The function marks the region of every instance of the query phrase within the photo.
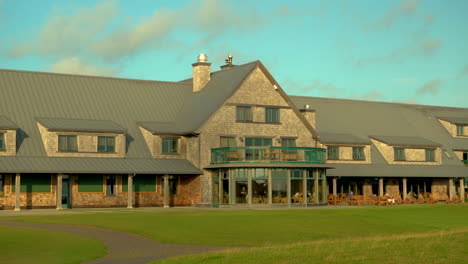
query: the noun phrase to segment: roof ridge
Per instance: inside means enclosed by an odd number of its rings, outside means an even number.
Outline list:
[[[182,85],[192,85],[190,84],[181,83],[178,81],[167,81],[153,80],[137,79],[118,77],[103,76],[78,74],[66,73],[45,72],[41,71],[20,70],[12,69],[4,69],[0,68],[0,72],[9,72],[22,73],[39,74],[52,75],[61,76],[82,77],[92,78],[105,79],[119,80],[128,81],[147,82],[158,83],[166,83]]]

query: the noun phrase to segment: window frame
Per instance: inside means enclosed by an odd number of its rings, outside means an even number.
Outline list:
[[[327,146],[327,160],[338,160],[340,159],[339,150],[340,152],[340,147],[338,146]],[[336,157],[330,157],[332,156],[330,151],[328,151],[332,148],[336,150],[337,151],[333,153],[335,153]]]
[[[407,161],[406,158],[405,152],[405,148],[399,147],[394,147],[394,161]],[[400,155],[397,154],[399,151]]]
[[[161,142],[161,154],[170,155],[180,154],[179,151],[180,153],[179,144],[180,146],[179,139],[181,138],[177,137],[162,137]],[[169,139],[172,143],[172,146],[168,146],[171,150],[170,152],[169,149],[165,149],[165,142],[169,141]],[[174,148],[174,144],[175,142],[175,146]]]
[[[458,136],[462,136],[466,135],[464,133],[464,125],[456,125],[456,135]]]
[[[429,149],[425,149],[425,161],[428,162],[434,162],[436,161],[435,156],[435,149],[431,148],[427,148]]]
[[[270,107],[265,107],[265,123],[274,124],[279,124],[280,122],[280,108]],[[275,118],[272,117],[276,117],[276,121]]]
[[[239,122],[253,122],[253,113],[252,106],[246,106],[238,105],[240,106],[236,106],[236,121]]]
[[[78,152],[79,149],[78,144],[78,139],[77,135],[58,135],[58,151],[61,152]],[[69,148],[70,143],[70,139],[74,139],[75,141],[75,143],[76,149],[73,149]],[[61,139],[61,138],[65,138],[66,145],[65,147],[61,145],[62,140]]]
[[[97,147],[97,152],[104,153],[115,153],[115,147],[116,137],[114,136],[98,136]],[[100,144],[101,140],[104,140],[104,145],[102,145]],[[112,145],[109,144],[111,141]],[[101,147],[101,146],[103,146],[102,150]]]
[[[223,147],[237,147],[236,138],[237,137],[231,136],[220,136],[220,145],[218,145],[222,148]],[[228,144],[223,144],[223,143],[227,143]]]
[[[106,196],[115,196],[116,194],[116,176],[114,175],[106,175],[106,183],[105,181],[106,188],[105,190]]]
[[[357,147],[352,147],[352,150],[353,160],[358,161],[365,161],[366,159],[365,151],[365,147],[359,147],[355,146]],[[355,151],[358,150],[359,150],[359,152]]]
[[[2,151],[6,150],[5,138],[5,134],[4,132],[0,132],[0,151]]]

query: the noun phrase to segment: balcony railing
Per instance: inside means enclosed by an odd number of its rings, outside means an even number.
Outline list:
[[[267,146],[263,147],[233,147],[215,148],[211,150],[211,164],[240,163],[256,163],[260,162],[275,163],[300,163],[323,164],[326,160],[326,150],[321,148],[303,147],[278,147]]]

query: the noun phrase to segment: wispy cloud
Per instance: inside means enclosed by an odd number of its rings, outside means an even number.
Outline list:
[[[427,82],[418,88],[416,92],[419,95],[429,94],[433,94],[433,95],[437,94],[439,89],[442,84],[442,81],[437,79],[436,80],[432,80]]]
[[[66,73],[87,75],[106,76],[116,76],[119,71],[113,68],[109,67],[99,67],[93,64],[92,62],[83,60],[77,57],[66,57],[61,59],[55,63],[51,65],[50,71],[58,73]]]
[[[285,82],[284,82],[287,89],[293,90],[299,92],[299,94],[309,94],[319,92],[326,93],[330,94],[332,92],[336,92],[344,90],[344,89],[336,87],[335,85],[330,82],[325,82],[322,80],[317,78],[310,81],[305,82],[298,82],[294,80],[291,78],[286,78]]]
[[[468,76],[468,64],[466,65],[462,68],[457,76],[457,78],[461,78],[466,77]]]
[[[357,99],[369,101],[382,100],[386,100],[386,97],[379,91],[375,90],[371,90],[371,91],[361,94],[354,94],[353,93],[352,98]]]
[[[379,63],[391,63],[400,62],[408,59],[415,56],[432,56],[436,54],[443,46],[443,42],[441,39],[433,38],[424,38],[422,39],[417,39],[412,43],[406,46],[396,49],[389,53],[384,55],[371,57],[360,59],[355,62],[355,66],[360,67],[366,66],[370,64]]]
[[[397,103],[412,104],[417,104],[418,102],[416,98],[407,98],[409,99],[401,100],[394,100],[393,102]]]
[[[417,10],[419,6],[418,0],[403,0],[398,4],[394,6],[385,13],[385,15],[373,23],[366,25],[366,29],[388,29],[394,24],[396,20],[402,17],[414,14]]]

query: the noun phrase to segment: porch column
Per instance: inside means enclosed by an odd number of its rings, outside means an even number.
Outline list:
[[[268,170],[268,204],[272,204],[272,170],[270,167]]]
[[[306,207],[307,205],[307,199],[308,201],[307,192],[308,194],[307,187],[307,170],[305,169],[302,170],[303,182],[303,202]]]
[[[128,203],[127,208],[133,208],[132,203],[133,205],[132,197],[133,199],[133,176],[132,174],[128,174],[127,190],[128,198]]]
[[[407,193],[407,179],[405,176],[402,181],[403,189],[403,199],[406,199]]]
[[[319,172],[322,177],[322,201],[323,203],[327,203],[327,198],[328,194],[327,187],[327,182],[325,172],[324,174],[322,170],[319,170]]]
[[[315,201],[318,205],[319,201],[319,178],[318,180],[319,176],[318,169],[314,169],[313,174],[314,172],[314,189],[315,197]]]
[[[60,174],[57,174],[56,191],[56,209],[58,210],[62,209],[62,174],[58,173]]]
[[[233,171],[232,173],[232,169],[228,169],[228,175],[230,183],[230,196],[229,194],[230,200],[230,204],[235,204],[236,202],[236,184],[235,179],[236,181]]]
[[[164,180],[164,208],[169,208],[169,175],[165,175],[163,176]]]
[[[383,178],[381,178],[383,177],[379,178],[379,197],[382,196],[383,196],[383,191],[384,193],[383,186]]]
[[[287,204],[290,205],[291,203],[291,170],[288,170],[287,179],[287,197],[288,201]]]
[[[453,182],[453,178],[449,178],[449,184],[448,188],[449,186],[448,190],[449,198],[451,201],[453,198],[453,189],[454,189],[453,185],[454,187]]]
[[[462,203],[465,201],[465,191],[464,182],[464,178],[460,178],[460,183],[459,181],[460,187],[459,185],[460,190],[459,188],[460,197],[459,197]]]
[[[247,197],[247,202],[250,206],[252,203],[252,178],[253,170],[254,169],[250,168],[247,170],[248,174],[248,180]]]
[[[20,173],[16,173],[15,180],[15,206],[14,211],[20,211]]]
[[[333,190],[333,195],[336,196],[337,196],[337,180],[335,176],[332,180],[333,188],[332,186]]]
[[[219,204],[222,204],[223,202],[224,197],[223,182],[221,175],[218,172],[218,199]]]

